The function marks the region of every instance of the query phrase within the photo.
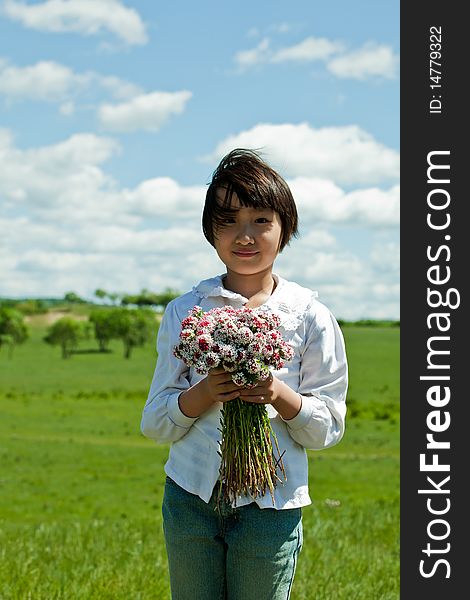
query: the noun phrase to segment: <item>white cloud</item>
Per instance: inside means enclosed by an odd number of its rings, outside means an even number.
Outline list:
[[[400,268],[400,247],[397,242],[383,241],[373,247],[371,254],[371,263],[376,271],[391,274],[395,280]]]
[[[106,173],[105,164],[120,148],[114,140],[90,134],[75,135],[57,144],[36,148],[18,149],[8,131],[0,129],[0,266],[2,273],[0,295],[62,296],[69,289],[89,298],[98,286],[112,291],[132,293],[144,288],[158,291],[170,286],[185,292],[199,280],[224,271],[224,267],[201,233],[201,216],[206,186],[184,186],[167,176],[147,180],[130,189],[124,188]],[[396,213],[387,204],[396,205],[398,191],[393,188],[387,191],[371,188],[346,192],[330,181],[305,178],[287,180],[297,199],[303,234],[283,251],[274,268],[279,274],[319,291],[321,298],[339,318],[398,317],[398,297],[397,244],[390,229],[381,229],[371,250],[369,259],[357,255],[328,229],[331,224],[345,227],[352,223],[374,228],[396,223]]]
[[[291,62],[309,62],[327,59],[331,55],[340,51],[343,47],[341,43],[331,41],[325,38],[316,38],[312,36],[295,45],[282,48],[273,53],[270,61],[274,63]]]
[[[339,281],[344,285],[350,284],[359,278],[364,274],[364,266],[361,260],[352,254],[342,251],[332,252],[318,251],[305,254],[293,247],[289,249],[291,256],[285,255],[287,265],[284,267],[284,271],[290,271],[293,278],[298,277],[299,273],[298,267],[294,269],[294,265],[299,261],[302,266],[302,281],[309,281],[311,287],[315,282],[322,282],[323,285],[334,283]],[[282,262],[279,257],[278,264],[282,267]]]
[[[182,113],[188,100],[193,96],[190,91],[168,92],[158,92],[158,91],[133,97],[130,101],[118,104],[105,104],[100,107],[98,115],[102,126],[108,130],[126,132],[142,129],[150,131],[156,131],[173,115]]]
[[[290,24],[286,22],[282,22],[282,23],[272,25],[269,29],[277,33],[287,33],[292,30],[293,26]]]
[[[8,131],[0,130],[0,196],[19,208],[26,207],[40,215],[41,211],[51,210],[65,213],[72,206],[78,209],[78,215],[88,201],[94,207],[97,195],[101,196],[113,187],[113,181],[98,167],[120,149],[116,141],[109,138],[100,137],[93,134],[76,134],[64,141],[53,145],[33,149],[21,150],[14,146],[12,137]],[[95,212],[101,207],[98,202]]]
[[[302,216],[301,230],[309,229],[307,233],[302,233],[300,238],[292,242],[301,252],[309,253],[310,251],[318,249],[326,249],[330,250],[336,246],[336,239],[331,233],[324,229],[318,229],[318,227],[314,225],[311,227],[304,226],[305,224],[304,213]]]
[[[122,188],[103,170],[102,165],[121,149],[114,139],[88,134],[77,134],[57,144],[28,150],[19,150],[8,131],[0,129],[0,194],[12,206],[25,207],[40,219],[88,222],[92,219],[98,222],[136,224],[144,220],[180,223],[199,222],[207,186],[183,186],[169,177],[147,179],[131,189]],[[399,189],[396,185],[388,189],[372,188],[361,188],[346,192],[330,180],[304,177],[288,178],[304,226],[317,229],[318,224],[350,224],[377,227],[397,227],[399,220]],[[320,238],[322,244],[331,244],[324,231]]]
[[[131,222],[114,225],[112,212],[108,222],[95,223],[91,215],[87,222],[68,220],[40,223],[27,217],[15,218],[0,218],[0,228],[8,233],[3,240],[0,264],[3,274],[0,295],[14,295],[61,296],[68,290],[73,290],[82,295],[91,297],[97,287],[126,292],[136,292],[144,287],[159,290],[169,286],[185,291],[190,288],[197,273],[202,278],[223,270],[217,257],[205,241],[199,229],[175,224],[167,228],[138,229]]]
[[[336,77],[363,80],[373,77],[380,77],[386,79],[392,79],[396,77],[398,59],[394,54],[391,47],[369,43],[357,50],[334,58],[328,62],[327,67]]]
[[[301,177],[287,180],[294,197],[303,221],[309,226],[316,223],[341,224],[357,225],[375,227],[395,227],[399,225],[399,211],[400,207],[399,186],[393,186],[386,191],[379,188],[365,188],[357,189],[347,193],[340,188],[331,181],[312,178]]]
[[[265,62],[269,62],[271,51],[269,48],[269,38],[264,38],[255,48],[238,52],[235,57],[235,62],[242,68],[246,68]]]
[[[286,22],[280,22],[282,23],[269,25],[266,30],[275,34],[283,34],[291,32],[295,27],[295,26]],[[261,30],[257,27],[251,27],[247,32],[247,37],[254,38],[262,36]]]
[[[297,240],[278,257],[275,270],[282,276],[317,291],[319,301],[327,305],[337,318],[352,320],[363,318],[394,319],[399,318],[399,284],[396,276],[389,277],[387,273],[376,271],[367,259],[361,259],[349,250],[342,248],[337,244],[332,248],[313,248],[303,247]]]
[[[26,206],[40,218],[84,220],[110,221],[109,211],[115,219],[132,220],[136,222],[146,219],[156,221],[164,219],[177,223],[199,220],[206,191],[205,185],[183,186],[169,176],[145,180],[132,189],[121,188],[100,166],[121,150],[119,144],[113,139],[92,134],[77,134],[57,144],[25,150],[16,149],[10,133],[0,129],[0,193],[7,202],[17,206]],[[301,176],[287,179],[296,201],[301,218],[306,227],[316,227],[320,224],[345,224],[372,227],[396,227],[399,222],[399,185],[394,185],[387,189],[366,187],[345,191],[331,180]]]
[[[206,189],[202,186],[181,186],[174,180],[168,177],[162,177],[146,180],[144,181],[133,190],[128,192],[129,201],[142,216],[159,218],[164,217],[170,217],[176,221],[180,220],[197,219],[200,215],[202,204],[205,197]]]
[[[331,282],[321,282],[321,288],[320,299],[333,309],[334,315],[347,319],[373,318],[382,319],[398,319],[400,315],[399,250],[398,240],[392,241],[381,233],[372,245],[369,257],[360,260],[350,252],[345,250],[327,258],[323,256],[320,260],[320,268],[326,268],[329,262],[332,272],[336,273]],[[310,253],[311,259],[314,264],[317,259],[316,253]]]
[[[115,76],[102,76],[98,74],[94,74],[94,78],[100,86],[111,93],[117,100],[128,100],[143,93],[143,91],[141,87],[131,82],[127,81]]]
[[[27,99],[41,101],[59,102],[59,112],[65,116],[70,116],[77,110],[78,94],[87,92],[96,98],[96,94],[103,96],[103,91],[121,103],[101,103],[97,112],[99,121],[104,128],[111,131],[127,132],[142,129],[155,132],[172,116],[182,113],[193,93],[186,91],[171,92],[157,91],[145,94],[140,86],[115,76],[102,75],[93,71],[77,73],[62,64],[50,61],[41,61],[35,64],[22,67],[12,65],[0,57],[0,94],[10,101]],[[88,99],[88,108],[94,103]]]
[[[201,279],[224,272],[224,266],[204,239],[196,222],[141,230],[131,224],[98,223],[90,218],[87,223],[69,221],[41,223],[23,217],[0,219],[0,228],[8,234],[2,241],[0,267],[4,275],[0,295],[62,296],[68,289],[91,298],[95,288],[102,287],[111,291],[136,292],[145,287],[158,291],[170,286],[184,292]],[[352,319],[371,317],[380,318],[399,318],[399,287],[396,271],[388,272],[383,265],[380,269],[346,249],[326,230],[317,230],[291,243],[278,258],[275,265],[275,273],[319,291],[319,300],[325,303],[337,317]]]
[[[108,160],[119,148],[119,146],[116,141],[110,138],[100,137],[94,134],[81,133],[83,134],[75,134],[66,140],[52,145],[26,151],[26,157],[31,159],[30,164],[34,163],[45,172],[54,172],[60,170],[64,173],[76,173],[79,167],[85,169],[88,167],[98,165]]]
[[[4,14],[12,20],[18,21],[28,28],[48,32],[73,32],[82,34],[87,36],[101,34],[104,30],[112,33],[129,45],[142,45],[148,41],[145,25],[136,9],[126,7],[120,0],[48,0],[40,3],[30,4],[13,0],[5,0],[3,7]]]
[[[12,99],[27,99],[51,101],[61,101],[79,88],[86,86],[89,82],[91,77],[87,74],[81,75],[75,73],[67,67],[52,61],[41,61],[33,65],[22,67],[9,65],[7,61],[1,61],[0,66],[0,94]]]
[[[205,186],[182,186],[170,178],[157,178],[144,181],[132,189],[120,187],[116,181],[105,172],[101,165],[120,151],[120,145],[113,139],[92,134],[77,134],[59,143],[44,147],[22,150],[16,148],[10,132],[0,129],[0,215],[23,214],[34,218],[39,223],[55,223],[59,227],[72,222],[77,228],[95,223],[134,228],[144,221],[166,227],[168,223],[188,222],[188,217],[198,224],[206,190]]]
[[[60,114],[67,116],[73,115],[75,112],[75,104],[71,101],[67,101],[60,105],[59,110]]]
[[[67,100],[86,90],[99,91],[103,90],[119,100],[126,100],[142,94],[142,89],[133,83],[114,76],[107,76],[91,71],[77,73],[65,65],[52,61],[40,61],[35,64],[22,67],[12,65],[5,59],[0,59],[0,95],[4,95],[8,100],[18,100],[25,99],[56,102],[63,102],[59,112],[71,115]]]
[[[264,38],[255,48],[238,52],[235,56],[235,62],[242,70],[259,64],[268,63],[303,62],[310,62],[328,59],[333,54],[340,51],[343,47],[340,43],[331,41],[325,38],[317,38],[310,36],[297,44],[290,46],[284,47],[274,50],[270,48],[270,42],[269,38]]]
[[[356,50],[346,51],[343,42],[310,36],[294,45],[273,49],[269,38],[264,38],[253,48],[237,52],[234,59],[241,72],[257,65],[266,64],[295,63],[310,63],[316,61],[326,62],[326,67],[335,77],[362,80],[373,78],[392,79],[396,77],[398,58],[391,47],[372,42],[368,42]]]
[[[397,152],[379,143],[368,133],[355,125],[339,127],[326,127],[315,129],[307,123],[298,124],[258,124],[250,129],[230,136],[219,143],[209,159],[214,162],[219,160],[224,154],[237,147],[260,149],[270,163],[286,177],[304,176],[329,179],[342,184],[372,184],[391,179],[397,179],[399,175],[399,156]]]

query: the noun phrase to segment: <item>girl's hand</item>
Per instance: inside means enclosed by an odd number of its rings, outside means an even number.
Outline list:
[[[284,420],[289,420],[295,417],[299,412],[302,406],[302,401],[301,396],[276,377],[271,374],[266,381],[260,381],[256,387],[252,388],[241,388],[240,393],[240,399],[247,402],[269,404],[271,404]]]
[[[190,388],[181,393],[178,399],[179,406],[184,415],[193,418],[197,418],[212,407],[215,402],[226,402],[239,397],[241,389],[234,384],[231,379],[231,374],[226,372],[223,368],[217,368],[209,371],[208,375]]]
[[[227,372],[223,367],[216,367],[218,368],[211,369],[205,379],[206,392],[213,402],[226,402],[234,399],[240,396],[242,389],[233,382],[231,378],[231,373]]]
[[[280,394],[280,386],[284,385],[280,380],[274,377],[271,372],[269,377],[267,380],[261,381],[253,388],[240,388],[240,399],[247,402],[255,403],[272,404],[276,402]]]

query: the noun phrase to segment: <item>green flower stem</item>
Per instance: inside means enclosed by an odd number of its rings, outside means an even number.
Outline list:
[[[224,404],[222,409],[221,422],[221,458],[220,477],[221,481],[220,495],[227,502],[235,502],[238,496],[248,495],[254,498],[265,495],[268,489],[274,505],[274,488],[277,482],[282,481],[277,471],[286,479],[286,475],[278,443],[264,404],[247,403],[239,399]],[[279,458],[274,458],[274,448]]]

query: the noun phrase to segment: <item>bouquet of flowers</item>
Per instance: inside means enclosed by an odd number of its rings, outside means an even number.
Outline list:
[[[204,375],[212,368],[222,367],[231,374],[233,382],[241,387],[251,388],[270,377],[270,368],[280,369],[286,360],[290,360],[294,353],[292,347],[283,340],[279,330],[280,320],[277,315],[270,313],[261,313],[249,308],[238,309],[228,306],[204,312],[199,306],[195,306],[183,321],[178,343],[173,350],[174,355],[198,373]],[[248,403],[237,398],[223,404],[221,419],[221,462],[220,473],[224,498],[228,501],[235,501],[238,495],[248,494],[255,498],[259,495],[264,495],[268,489],[274,502],[273,492],[276,482],[281,480],[277,473],[278,467],[285,480],[286,476],[279,447],[264,404]],[[273,439],[277,454],[275,459],[272,441]]]

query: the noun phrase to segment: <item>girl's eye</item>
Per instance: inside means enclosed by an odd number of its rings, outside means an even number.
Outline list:
[[[264,224],[266,223],[269,223],[269,220],[268,219],[264,217],[261,217],[255,220],[257,221],[255,222]]]

